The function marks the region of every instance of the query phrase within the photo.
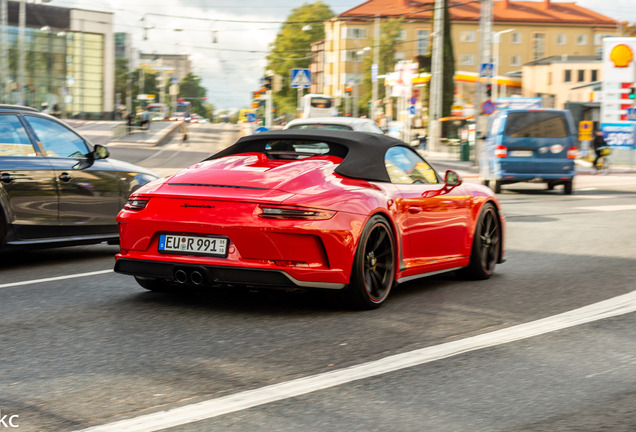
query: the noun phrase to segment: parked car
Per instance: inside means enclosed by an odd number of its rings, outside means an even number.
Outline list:
[[[367,118],[347,117],[315,117],[313,118],[301,118],[292,120],[283,127],[284,130],[289,129],[299,130],[300,129],[316,129],[339,130],[344,130],[368,132],[383,134],[383,130],[372,120]]]
[[[104,145],[93,145],[62,121],[31,108],[11,105],[0,105],[0,249],[46,247],[107,242],[118,243],[116,215],[126,202],[129,195],[147,182],[157,179],[155,174],[141,167],[109,158],[109,151]]]
[[[342,290],[356,308],[375,308],[382,304],[395,284],[431,274],[460,269],[467,277],[487,279],[504,257],[504,219],[497,199],[489,188],[475,183],[464,183],[455,171],[447,171],[444,179],[408,144],[385,135],[364,132],[313,130],[282,130],[245,136],[225,150],[168,178],[144,186],[134,193],[119,215],[121,248],[116,257],[115,272],[134,276],[141,286],[149,290],[177,292],[196,287],[241,286],[284,289],[316,289]]]
[[[573,189],[573,180],[575,176],[575,160],[577,153],[577,133],[570,112],[566,110],[546,109],[535,109],[529,110],[516,109],[500,111],[494,114],[490,120],[486,137],[482,147],[480,166],[480,175],[483,183],[492,187],[496,193],[501,192],[502,185],[520,182],[544,182],[551,191],[556,185],[563,185],[565,194],[571,194]]]

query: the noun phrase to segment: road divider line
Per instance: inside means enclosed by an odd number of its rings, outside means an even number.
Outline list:
[[[299,396],[345,384],[350,382],[377,376],[469,352],[525,339],[611,317],[622,315],[636,311],[636,290],[627,294],[557,315],[534,321],[459,340],[395,355],[349,367],[237,393],[192,404],[80,430],[75,432],[152,432],[196,422],[274,402]]]
[[[103,274],[111,273],[114,271],[111,269],[107,270],[104,270],[84,273],[76,274],[54,277],[39,279],[8,283],[4,284],[0,284],[0,288],[6,288],[18,286],[28,285],[41,283],[61,280],[92,276]]]

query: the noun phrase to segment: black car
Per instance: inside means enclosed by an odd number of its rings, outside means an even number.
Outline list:
[[[11,105],[0,105],[0,250],[18,247],[26,248],[49,247],[107,242],[118,243],[117,214],[126,202],[129,195],[142,185],[157,178],[155,174],[141,167],[109,158],[109,151],[105,146],[92,144],[62,121],[31,108]]]

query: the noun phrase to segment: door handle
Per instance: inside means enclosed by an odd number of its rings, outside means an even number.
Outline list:
[[[2,181],[2,183],[9,184],[14,180],[14,177],[7,173],[2,173],[0,176],[0,181]]]
[[[415,214],[420,213],[422,212],[422,208],[418,206],[409,206],[407,210],[408,210],[409,213]]]
[[[72,178],[73,177],[68,174],[69,173],[63,172],[64,173],[60,174],[58,178],[63,182],[70,182]]]

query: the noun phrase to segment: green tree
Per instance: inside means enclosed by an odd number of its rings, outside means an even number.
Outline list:
[[[283,77],[283,89],[274,95],[274,100],[279,112],[295,113],[297,104],[297,89],[289,87],[291,68],[308,68],[311,62],[311,43],[324,39],[324,22],[335,15],[328,5],[319,0],[311,4],[305,3],[301,6],[293,9],[270,47],[270,51],[267,57],[267,69]]]
[[[201,78],[193,73],[189,73],[179,82],[179,91],[178,98],[182,98],[192,103],[191,104],[191,108],[192,112],[197,113],[210,119],[210,114],[207,110],[206,105],[207,102],[206,97],[206,89],[201,84]]]
[[[115,75],[115,93],[118,97],[117,103],[121,103],[125,104],[127,100],[128,93],[128,89],[127,85],[129,76],[128,65],[128,59],[122,58],[116,58]]]
[[[451,31],[450,12],[449,14],[448,0],[444,0],[444,29],[443,52],[443,73],[442,96],[442,116],[446,117],[451,115],[451,109],[454,101],[455,93],[455,83],[454,79],[455,75],[455,64],[454,51],[452,42]]]
[[[379,77],[393,71],[395,67],[395,55],[397,42],[403,27],[403,18],[391,18],[380,23],[379,58],[378,73]],[[373,51],[366,53],[363,62],[363,67],[364,73],[360,90],[359,105],[359,111],[361,115],[368,114],[368,108],[372,95],[372,86],[371,67],[373,63]],[[380,81],[377,86],[382,90],[384,87]],[[385,95],[378,94],[379,99]]]

